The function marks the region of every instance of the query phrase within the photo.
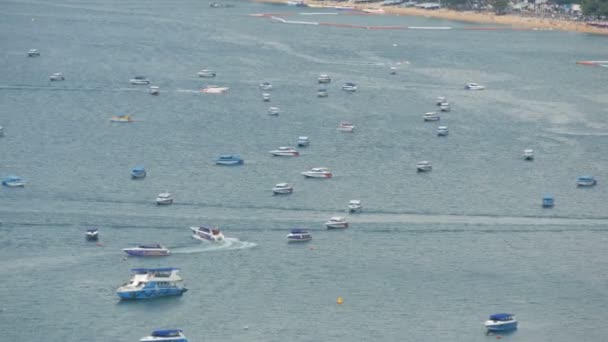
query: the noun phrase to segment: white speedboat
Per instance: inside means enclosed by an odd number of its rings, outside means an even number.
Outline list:
[[[525,149],[523,152],[524,161],[525,160],[533,160],[534,158],[534,150],[532,149]]]
[[[309,146],[310,142],[308,137],[306,136],[299,136],[297,140],[297,145],[300,147],[304,147]]]
[[[446,126],[439,126],[437,129],[437,135],[440,136],[447,136],[449,132],[448,127]]]
[[[36,49],[30,49],[28,52],[28,57],[36,57],[40,56],[40,52]]]
[[[263,82],[259,84],[259,88],[263,90],[269,90],[273,89],[273,87],[271,83],[269,82]]]
[[[517,320],[513,314],[505,313],[492,314],[487,321],[485,321],[484,325],[488,332],[500,332],[509,331],[517,329]]]
[[[447,102],[442,102],[440,105],[440,111],[445,112],[449,112],[451,109],[450,104]]]
[[[425,121],[436,121],[440,120],[440,117],[438,113],[436,112],[428,112],[423,115],[424,122]]]
[[[97,228],[88,228],[85,233],[85,239],[88,241],[97,241],[99,238],[99,233]]]
[[[156,200],[157,205],[168,205],[173,203],[174,199],[172,194],[168,192],[164,192],[159,194],[158,193]]]
[[[467,90],[484,90],[485,88],[485,87],[476,83],[467,83],[464,88]]]
[[[397,73],[397,68],[395,67],[390,67],[390,74],[392,75],[396,75]]]
[[[273,194],[289,194],[293,193],[293,188],[290,184],[286,183],[279,183],[275,185],[272,190]]]
[[[132,117],[129,115],[121,115],[119,116],[112,116],[110,119],[111,122],[128,123],[132,122],[134,121]]]
[[[209,85],[202,89],[201,90],[202,93],[215,94],[222,94],[229,90],[229,87],[223,87],[215,85]]]
[[[588,175],[582,175],[584,176],[579,176],[577,179],[577,186],[584,187],[589,187],[594,186],[598,183],[597,182],[594,176]]]
[[[170,254],[170,250],[160,244],[141,244],[134,247],[122,249],[125,253],[131,256],[167,256]]]
[[[216,75],[215,71],[208,69],[202,69],[204,70],[200,70],[197,74],[199,77],[208,78],[212,78],[216,76]]]
[[[282,146],[278,148],[268,152],[274,156],[299,156],[299,152],[293,148],[285,146]]]
[[[431,170],[432,168],[432,166],[430,162],[428,161],[421,161],[416,164],[416,168],[418,172],[426,172]]]
[[[342,89],[346,91],[353,92],[357,91],[357,87],[356,84],[351,82],[348,82],[343,84]]]
[[[53,73],[53,74],[49,76],[49,80],[52,81],[62,81],[66,79],[62,73]]]
[[[160,90],[159,86],[150,86],[148,90],[148,93],[152,95],[158,95],[160,94]]]
[[[155,330],[148,336],[142,338],[139,342],[189,342],[181,330],[177,329],[165,329],[163,330]]]
[[[332,172],[327,168],[325,167],[317,167],[301,173],[304,176],[308,178],[332,178],[333,176]]]
[[[214,242],[219,242],[224,240],[224,236],[222,232],[216,227],[211,227],[200,226],[196,227],[188,227],[194,233],[193,238],[200,240]]]
[[[362,211],[362,205],[360,200],[350,200],[348,207],[349,212],[352,213],[357,213]]]
[[[337,128],[338,131],[343,132],[353,132],[355,127],[355,125],[349,122],[344,121],[342,122],[341,122]]]
[[[306,242],[311,240],[312,238],[311,234],[307,231],[302,229],[297,228],[293,228],[287,236],[288,243],[289,242]]]
[[[318,77],[318,83],[325,84],[326,84],[331,82],[331,77],[327,74],[320,74]]]
[[[279,107],[269,107],[268,110],[268,114],[271,115],[278,115],[280,114],[280,110]]]
[[[268,93],[263,93],[262,96],[263,101],[265,102],[269,102],[271,98],[270,94]]]
[[[150,84],[150,81],[144,76],[136,76],[130,80],[130,83],[134,85],[146,85]]]
[[[328,229],[341,229],[348,228],[348,223],[344,217],[334,216],[336,217],[331,217],[325,224]]]
[[[328,93],[327,89],[323,88],[319,88],[317,91],[317,97],[328,97]]]

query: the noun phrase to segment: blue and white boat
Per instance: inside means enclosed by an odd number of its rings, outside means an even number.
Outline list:
[[[351,82],[348,82],[343,84],[342,89],[346,91],[353,92],[357,91],[357,87],[356,84]]]
[[[139,342],[189,342],[181,330],[177,329],[165,329],[163,330],[155,330],[148,336],[142,338]]]
[[[88,241],[97,241],[99,237],[99,233],[97,228],[88,228],[85,233],[85,239]]]
[[[125,253],[131,256],[166,256],[170,255],[170,250],[160,244],[141,244],[134,247],[122,249]]]
[[[304,147],[309,146],[309,144],[310,142],[308,137],[306,136],[299,136],[297,139],[297,146],[300,147]]]
[[[592,186],[596,185],[597,182],[594,176],[588,175],[582,175],[584,176],[579,176],[577,180],[577,186]]]
[[[439,126],[437,129],[437,135],[440,136],[447,136],[449,133],[448,127],[446,126]]]
[[[244,161],[240,156],[236,155],[221,155],[216,159],[213,161],[218,165],[240,165],[244,163]]]
[[[131,270],[134,274],[130,281],[117,289],[117,295],[122,299],[148,299],[157,297],[174,296],[181,295],[188,290],[178,284],[183,281],[179,273],[179,268],[167,267],[169,268],[136,268]]]
[[[12,175],[5,177],[2,182],[2,186],[3,185],[7,187],[24,187],[26,183],[26,181],[21,178],[21,177],[13,175]]]
[[[287,236],[287,237],[288,242],[306,242],[311,240],[312,238],[311,234],[307,231],[302,229],[297,228],[293,228]]]
[[[554,206],[554,198],[552,195],[548,194],[547,194],[543,196],[542,201],[542,207],[546,208],[550,208]]]
[[[490,316],[488,320],[483,324],[489,332],[502,332],[509,331],[517,329],[517,321],[513,314],[505,313],[498,313]]]
[[[145,178],[147,174],[145,168],[143,167],[136,167],[131,170],[131,175],[132,179],[140,179]]]

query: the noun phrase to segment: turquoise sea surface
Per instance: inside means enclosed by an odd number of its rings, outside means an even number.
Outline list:
[[[484,26],[419,17],[355,15],[348,12],[232,1],[230,8],[210,8],[207,1],[78,0],[0,0],[0,123],[6,134],[0,138],[0,177],[16,174],[29,181],[25,188],[0,188],[0,327],[1,341],[136,341],[158,328],[181,328],[191,341],[493,341],[498,337],[484,334],[483,321],[492,313],[513,312],[519,320],[519,330],[501,338],[508,341],[605,341],[608,331],[604,319],[608,314],[608,123],[607,68],[575,65],[576,60],[608,60],[608,37],[555,31],[467,30]],[[133,267],[180,267],[187,291],[182,297],[136,302],[120,302],[114,290],[129,279]],[[273,12],[286,20],[369,26],[452,27],[448,30],[381,30],[286,23],[249,14]],[[127,258],[121,250],[134,244],[159,242],[173,250],[167,258]],[[224,244],[206,244],[192,238],[188,226],[217,225],[228,238]],[[267,152],[281,146],[294,146],[299,135],[310,136],[311,144],[296,158],[273,157]],[[423,113],[436,110],[435,97],[446,95],[453,109],[437,122],[423,122]],[[288,244],[285,237],[291,227],[309,228],[314,240],[304,244]],[[236,167],[217,167],[211,160],[226,152],[242,155],[246,164]],[[331,168],[335,176],[330,180],[306,179],[299,172],[322,166]],[[159,96],[148,95],[146,86],[129,85],[129,78],[143,74],[162,90]],[[351,225],[347,230],[327,231],[323,222],[336,215],[346,216]],[[317,76],[323,72],[332,76],[328,98],[316,98]],[[272,196],[273,185],[289,181],[295,188],[293,195]],[[590,173],[599,180],[596,187],[576,188],[576,177]],[[154,197],[165,190],[174,194],[175,204],[157,207]],[[263,103],[258,83],[272,81],[271,103]],[[229,87],[225,95],[202,94],[200,89],[210,84]],[[84,241],[86,227],[99,227],[100,244]],[[346,211],[350,199],[362,199],[363,213],[350,215]],[[144,180],[130,180],[130,169],[145,165],[148,175]],[[415,164],[428,159],[434,167],[430,173],[416,173]],[[335,131],[341,120],[357,125],[353,134]],[[555,196],[555,208],[542,209],[541,200],[546,192]],[[110,116],[132,114],[134,123],[109,123]],[[196,72],[207,67],[218,72],[214,79],[198,78]],[[339,89],[344,82],[356,82],[359,91],[350,94]],[[487,86],[483,91],[464,91],[467,81]],[[63,71],[66,81],[50,83],[48,75]],[[535,149],[535,161],[523,161],[525,148]],[[450,136],[437,137],[436,127],[447,124]],[[266,114],[269,105],[282,108],[279,117]],[[27,58],[30,48],[39,49],[41,57]],[[390,66],[398,66],[397,75],[389,75]]]

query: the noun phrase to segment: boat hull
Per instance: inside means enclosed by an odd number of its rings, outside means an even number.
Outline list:
[[[329,229],[344,229],[348,228],[349,224],[346,222],[342,223],[326,223],[326,228]]]
[[[271,151],[270,154],[272,154],[274,156],[294,157],[299,156],[299,152],[295,151],[291,152],[285,152],[275,151]]]
[[[93,234],[95,235],[90,234],[86,234],[85,237],[86,240],[91,241],[98,241],[98,234]]]
[[[146,85],[150,84],[150,81],[144,80],[130,80],[130,83],[134,85]]]
[[[237,160],[233,161],[216,161],[215,163],[218,165],[224,165],[228,166],[239,165],[243,164],[243,161]]]
[[[299,236],[293,235],[295,236],[288,235],[287,238],[288,242],[291,243],[296,243],[307,242],[312,240],[312,238],[309,234],[309,236]]]
[[[169,205],[173,203],[173,199],[161,199],[163,200],[157,199],[156,201],[157,205]]]
[[[485,323],[485,325],[486,329],[490,332],[500,332],[511,331],[517,329],[517,321],[496,323],[497,322],[489,321]]]
[[[360,207],[349,207],[349,212],[352,213],[360,213],[362,210],[362,208]]]
[[[325,173],[319,174],[321,173],[311,173],[303,172],[302,175],[308,178],[332,178],[333,175],[331,174]]]
[[[278,195],[285,194],[289,194],[293,193],[293,188],[288,188],[290,189],[273,189],[273,194]]]
[[[147,174],[145,173],[131,173],[131,178],[134,179],[141,179],[145,178]]]
[[[23,187],[25,186],[25,182],[19,182],[3,181],[2,184],[3,185],[7,187]]]
[[[167,250],[152,250],[130,249],[123,249],[123,251],[127,254],[131,256],[138,256],[142,257],[153,256],[153,257],[160,256],[167,256],[171,253]]]
[[[132,291],[117,291],[117,295],[119,296],[121,300],[139,300],[156,298],[161,297],[176,296],[180,296],[188,290],[185,288],[163,288],[147,289]]]

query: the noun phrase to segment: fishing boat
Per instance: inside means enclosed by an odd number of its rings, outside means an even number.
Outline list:
[[[159,95],[160,93],[160,87],[158,86],[150,86],[148,90],[148,93],[152,95]]]
[[[355,125],[350,122],[344,121],[343,121],[338,125],[337,130],[341,132],[353,132],[355,127]]]
[[[293,193],[293,186],[287,183],[277,183],[272,189],[273,194],[289,194]]]
[[[348,228],[349,224],[348,223],[344,217],[336,216],[334,216],[329,219],[325,224],[328,230],[329,229],[343,229]]]
[[[350,213],[358,213],[362,211],[362,205],[360,200],[350,200],[349,202],[348,209]]]
[[[265,102],[269,102],[271,98],[270,94],[268,93],[263,93],[262,96],[263,101]]]
[[[181,330],[177,329],[165,329],[163,330],[155,330],[148,336],[143,337],[139,342],[189,342]]]
[[[289,243],[296,242],[306,242],[312,240],[312,238],[311,234],[307,231],[303,229],[297,228],[293,228],[295,229],[291,229],[290,233],[287,235],[287,239]]]
[[[97,241],[99,237],[99,233],[97,228],[88,228],[85,232],[85,239],[89,241]]]
[[[229,89],[229,87],[223,87],[216,85],[209,85],[202,89],[201,90],[202,93],[213,94],[222,94],[228,91]]]
[[[439,126],[437,129],[437,135],[440,136],[447,136],[449,133],[448,127],[446,126]]]
[[[130,123],[134,121],[134,119],[129,115],[121,115],[119,116],[112,116],[110,119],[111,122],[124,123]]]
[[[332,178],[333,174],[332,173],[328,168],[324,167],[317,167],[315,168],[311,168],[310,170],[300,173],[304,176],[308,178]]]
[[[170,250],[160,244],[139,244],[138,246],[122,249],[125,253],[131,256],[167,256],[170,254]]]
[[[297,139],[297,143],[298,147],[305,147],[309,146],[310,142],[308,137],[306,136],[299,136]]]
[[[353,92],[357,91],[357,87],[356,84],[351,82],[348,82],[343,84],[342,88],[344,91]]]
[[[490,316],[488,320],[483,324],[489,332],[502,332],[509,331],[517,329],[517,325],[518,323],[513,314],[505,313],[498,313]]]
[[[449,103],[448,102],[444,102],[439,105],[440,107],[440,111],[444,112],[448,112],[451,111],[451,108]]]
[[[212,78],[216,76],[216,72],[212,70],[208,69],[202,69],[204,70],[200,70],[197,74],[199,77],[208,78]]]
[[[141,179],[145,178],[147,174],[145,168],[140,166],[138,167],[134,167],[131,171],[131,175],[132,179]]]
[[[432,168],[432,166],[430,162],[428,161],[421,161],[416,164],[416,168],[418,172],[427,172],[431,170]]]
[[[485,87],[476,83],[468,83],[463,87],[467,90],[484,90],[485,88]]]
[[[277,107],[269,107],[268,110],[268,115],[273,115],[278,116],[280,113],[280,109]]]
[[[235,165],[240,165],[244,163],[244,161],[240,156],[236,155],[231,155],[227,154],[225,155],[221,155],[217,158],[214,161],[216,165],[226,165],[230,166]]]
[[[61,73],[54,73],[50,75],[49,78],[50,81],[64,81],[65,79],[64,75]]]
[[[524,149],[523,154],[524,160],[533,160],[534,158],[534,150],[532,149]]]
[[[285,146],[281,146],[274,150],[268,152],[274,156],[299,156],[299,152],[293,148],[291,147]]]
[[[440,117],[438,113],[436,112],[428,112],[423,115],[424,122],[425,121],[439,121],[440,119]]]
[[[130,83],[134,85],[146,85],[150,84],[150,81],[146,78],[148,77],[143,76],[139,75],[141,76],[136,76],[131,79],[130,78]]]
[[[318,77],[318,83],[322,84],[326,84],[331,82],[331,77],[327,74],[320,74]]]
[[[597,182],[594,176],[588,175],[582,175],[584,176],[579,176],[577,180],[577,186],[583,187],[587,187],[596,185]]]
[[[554,205],[554,198],[552,195],[548,194],[547,194],[543,196],[542,201],[542,207],[547,208],[553,207]]]
[[[173,203],[174,199],[172,194],[168,192],[158,193],[156,200],[157,205],[169,205]]]
[[[2,185],[8,187],[24,187],[26,183],[27,182],[20,177],[15,175],[10,175],[6,177],[2,180]]]
[[[188,227],[194,234],[192,237],[199,240],[213,242],[219,242],[224,240],[224,236],[220,229],[216,227],[211,227],[200,226],[196,227]]]
[[[273,87],[271,83],[269,82],[263,82],[259,84],[259,88],[263,90],[269,90],[273,89]]]
[[[167,267],[169,268],[135,268],[131,270],[134,274],[129,282],[119,287],[116,292],[119,297],[124,300],[150,299],[152,298],[170,296],[179,296],[188,290],[184,287],[179,285],[183,280],[179,274],[179,268]]]
[[[36,49],[30,49],[28,52],[28,57],[36,57],[40,56],[40,52]]]
[[[323,88],[319,88],[317,91],[317,97],[328,97],[328,93],[327,89]]]

